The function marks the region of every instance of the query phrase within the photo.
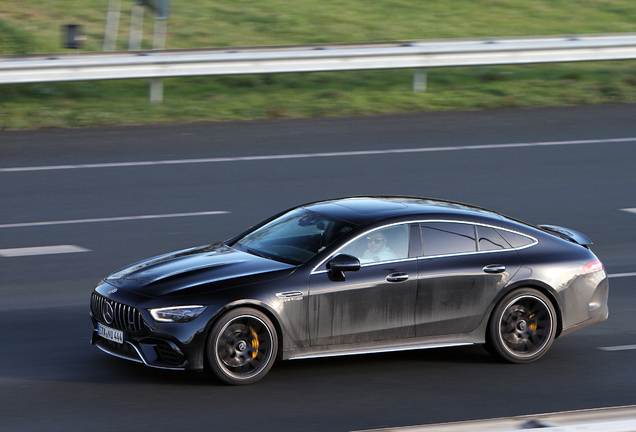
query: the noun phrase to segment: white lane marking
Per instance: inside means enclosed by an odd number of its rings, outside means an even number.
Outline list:
[[[624,209],[620,209],[620,210],[632,213],[636,213],[636,208],[626,208]]]
[[[24,248],[0,249],[0,257],[17,257],[39,255],[61,254],[70,253],[88,252],[91,250],[73,245],[60,245],[58,246],[28,247]]]
[[[153,219],[200,216],[226,214],[231,213],[227,211],[208,211],[204,212],[184,213],[147,215],[124,217],[98,218],[92,219],[65,220],[55,221],[34,222],[24,223],[0,224],[0,228],[9,228],[26,227],[72,224],[123,221]]]
[[[43,171],[54,170],[85,169],[123,167],[132,167],[181,164],[212,163],[246,161],[255,161],[312,158],[355,156],[437,152],[472,150],[497,149],[529,147],[595,144],[615,143],[636,142],[636,137],[589,140],[555,141],[499,144],[473,145],[459,146],[414,148],[355,151],[270,155],[235,157],[206,158],[196,159],[184,159],[149,161],[65,165],[0,168],[0,173],[7,172]]]
[[[636,350],[636,345],[624,345],[622,346],[602,347],[597,348],[600,350],[607,351],[617,351],[632,350]]]
[[[612,274],[608,274],[608,278],[619,278],[628,277],[632,277],[636,276],[636,272],[632,272],[634,273],[624,273]]]

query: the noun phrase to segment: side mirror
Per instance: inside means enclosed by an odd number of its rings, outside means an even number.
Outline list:
[[[361,265],[360,261],[356,257],[349,255],[344,254],[340,254],[331,259],[327,264],[328,273],[331,280],[334,281],[344,281],[345,277],[344,272],[353,271],[357,271],[361,269]]]

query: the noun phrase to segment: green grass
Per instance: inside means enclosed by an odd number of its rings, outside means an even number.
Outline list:
[[[394,70],[164,79],[164,104],[149,104],[147,80],[131,80],[0,86],[0,129],[8,129],[266,118],[369,114],[441,110],[636,102],[636,61],[567,64],[429,69],[427,93],[412,93],[412,70]],[[255,1],[173,0],[173,13],[169,21],[166,48],[188,48],[225,46],[273,45],[471,37],[636,32],[636,3],[632,0],[387,0]],[[22,0],[18,2],[0,2],[0,54],[16,54],[61,52],[61,24],[81,24],[87,37],[83,51],[101,51],[108,1],[70,0]],[[117,50],[126,49],[131,1],[121,0],[122,9]],[[144,49],[151,48],[153,19],[147,10],[144,17]]]

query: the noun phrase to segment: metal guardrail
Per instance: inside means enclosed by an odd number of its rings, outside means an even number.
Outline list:
[[[493,419],[438,424],[369,430],[365,432],[499,432],[509,432],[532,429],[539,429],[544,432],[636,432],[636,406],[618,407],[573,411]]]
[[[370,69],[419,68],[463,66],[636,59],[636,33],[621,34],[560,36],[529,38],[500,38],[421,41],[407,41],[390,43],[309,45],[293,47],[233,48],[222,50],[201,50],[125,52],[102,55],[83,53],[70,55],[56,54],[38,58],[7,56],[0,58],[0,84],[39,82],[178,77],[189,76],[359,70]]]
[[[410,68],[416,69],[414,88],[421,90],[425,89],[425,69],[437,67],[596,61],[636,59],[636,33],[499,38],[453,39],[387,42],[359,44],[338,44],[261,47],[237,47],[221,49],[141,51],[135,52],[57,54],[34,56],[0,56],[0,84],[121,79],[155,78],[220,75],[280,73]]]

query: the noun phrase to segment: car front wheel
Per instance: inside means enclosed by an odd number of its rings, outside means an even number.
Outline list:
[[[253,383],[261,379],[271,368],[276,358],[278,348],[276,331],[272,323],[266,315],[257,310],[249,308],[239,308],[228,311],[216,322],[209,333],[207,347],[207,360],[212,371],[220,380],[233,385],[244,385]]]
[[[527,363],[537,360],[548,351],[556,335],[556,311],[548,298],[537,290],[529,288],[523,288],[507,294],[496,306],[491,316],[488,329],[487,342],[487,350],[510,362],[517,363]]]

